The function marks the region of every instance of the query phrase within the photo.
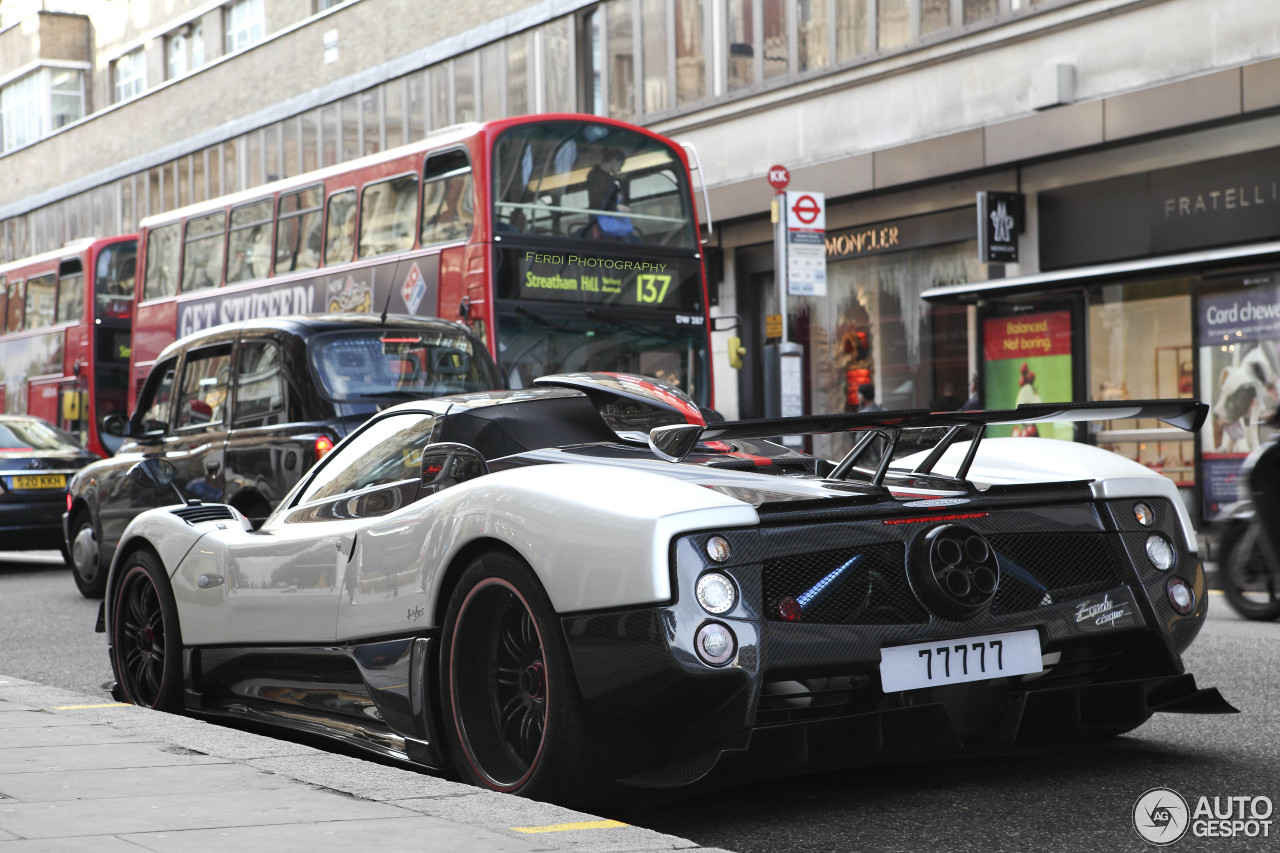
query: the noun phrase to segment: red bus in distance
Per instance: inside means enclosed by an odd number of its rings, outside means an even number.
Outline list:
[[[134,395],[161,349],[176,338],[213,325],[289,313],[352,312],[435,316],[465,323],[488,344],[509,388],[524,388],[541,375],[580,371],[619,371],[648,375],[676,384],[703,406],[712,406],[708,308],[702,253],[688,158],[680,145],[641,128],[598,116],[552,113],[453,126],[433,133],[419,142],[147,218],[140,227],[141,284],[136,295],[131,391]]]
[[[104,456],[113,454],[123,439],[105,434],[100,428],[106,415],[126,413],[128,402],[128,369],[131,352],[130,321],[133,306],[137,237],[133,235],[75,241],[56,251],[0,264],[0,412],[36,415],[77,436],[87,449]]]

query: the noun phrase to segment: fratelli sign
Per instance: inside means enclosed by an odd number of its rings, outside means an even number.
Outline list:
[[[1041,265],[1044,270],[1172,253],[1277,238],[1280,234],[1280,149],[1272,149],[1039,193],[1040,243]]]

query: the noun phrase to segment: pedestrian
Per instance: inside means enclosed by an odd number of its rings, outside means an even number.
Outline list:
[[[961,408],[963,410],[979,410],[981,407],[981,403],[979,391],[979,378],[976,373],[971,376],[970,385],[970,395],[968,399]]]
[[[859,401],[858,412],[877,412],[883,410],[875,398],[875,387],[873,383],[864,383],[858,386],[858,395]]]

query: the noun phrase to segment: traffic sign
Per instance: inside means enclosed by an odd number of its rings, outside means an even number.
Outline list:
[[[824,194],[819,192],[806,192],[790,191],[786,193],[787,225],[788,229],[825,230],[825,203]]]
[[[780,192],[788,186],[790,179],[789,169],[781,165],[774,165],[768,169],[768,182],[774,190]]]

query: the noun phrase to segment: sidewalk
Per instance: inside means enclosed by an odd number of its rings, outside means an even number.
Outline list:
[[[579,853],[706,849],[687,840],[573,811],[183,717],[115,703],[0,675],[0,849],[5,853],[194,853],[313,852],[319,849],[376,849],[383,853],[403,851],[573,851]]]

